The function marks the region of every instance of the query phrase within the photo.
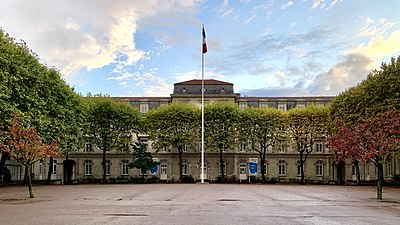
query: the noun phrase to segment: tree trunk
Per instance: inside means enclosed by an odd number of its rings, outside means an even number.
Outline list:
[[[262,183],[263,184],[267,183],[266,182],[265,171],[265,167],[266,151],[264,150],[263,149],[263,153],[260,153],[261,167]]]
[[[377,190],[377,199],[382,200],[382,189],[384,180],[383,173],[383,164],[379,161],[377,164],[378,173]]]
[[[359,161],[356,160],[354,163],[354,164],[356,171],[356,184],[359,185],[361,184],[360,170],[359,165]]]
[[[219,153],[220,158],[219,161],[220,159],[220,164],[221,178],[221,182],[224,183],[225,181],[224,167],[223,154],[223,149],[220,149],[220,155]]]
[[[48,175],[46,183],[49,184],[51,183],[51,176],[53,172],[53,156],[51,156],[49,160],[49,166]]]
[[[304,168],[303,153],[304,152],[300,152],[300,164],[301,180],[301,184],[305,184]]]
[[[183,179],[182,172],[182,168],[183,170],[182,165],[182,154],[183,154],[182,150],[183,150],[182,148],[178,148],[179,156],[179,179],[181,183],[182,181],[182,177]]]
[[[27,183],[29,192],[29,196],[30,198],[34,198],[34,196],[32,188],[31,173],[30,166],[32,165],[26,165],[25,167],[25,171],[27,179]]]
[[[107,175],[106,174],[106,154],[107,150],[103,150],[102,161],[103,173],[102,180],[102,184],[106,184]]]

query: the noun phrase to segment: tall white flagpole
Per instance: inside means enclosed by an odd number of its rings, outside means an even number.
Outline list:
[[[201,96],[201,120],[202,118],[201,125],[201,183],[204,183],[204,159],[204,48],[204,32],[204,22],[202,25],[202,77]]]

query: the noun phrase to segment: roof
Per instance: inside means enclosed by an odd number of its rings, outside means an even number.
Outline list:
[[[233,83],[230,83],[222,81],[211,79],[204,79],[204,84],[207,85],[233,85]],[[200,85],[202,84],[202,80],[200,79],[194,79],[186,81],[185,81],[173,84],[176,85]]]

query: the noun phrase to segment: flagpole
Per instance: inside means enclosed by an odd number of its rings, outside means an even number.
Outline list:
[[[204,57],[203,44],[204,40],[202,38],[202,77],[201,96],[201,120],[202,118],[201,125],[201,183],[204,183],[204,141]],[[202,34],[203,36],[204,26],[204,22],[202,25]]]

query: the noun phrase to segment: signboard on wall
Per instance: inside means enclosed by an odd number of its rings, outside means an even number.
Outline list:
[[[158,173],[158,167],[159,165],[158,164],[150,170],[150,174],[153,175],[157,175]],[[154,163],[155,162],[158,162],[158,158],[153,158]]]
[[[256,176],[258,172],[258,158],[249,158],[249,175],[252,176]]]

